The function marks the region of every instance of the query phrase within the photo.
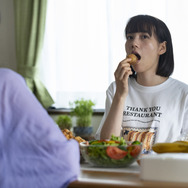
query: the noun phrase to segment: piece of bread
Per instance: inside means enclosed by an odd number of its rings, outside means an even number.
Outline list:
[[[126,57],[129,58],[133,59],[129,62],[132,66],[133,65],[136,64],[138,60],[137,56],[134,54],[130,54]]]

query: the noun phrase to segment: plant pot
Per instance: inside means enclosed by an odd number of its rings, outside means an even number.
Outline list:
[[[74,132],[75,136],[87,137],[91,135],[93,131],[93,127],[91,126],[87,127],[74,127]]]

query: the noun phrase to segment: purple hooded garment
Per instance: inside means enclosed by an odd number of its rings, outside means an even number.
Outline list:
[[[6,68],[0,68],[0,75],[1,79],[0,84],[0,187],[5,188],[62,188],[67,187],[69,183],[77,179],[80,171],[79,158],[79,148],[78,143],[74,140],[67,140],[57,126],[27,87],[23,78],[18,74]]]

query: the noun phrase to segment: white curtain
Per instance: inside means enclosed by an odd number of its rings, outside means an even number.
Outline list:
[[[186,64],[182,55],[187,53],[188,36],[187,38],[188,28],[188,22],[186,23],[188,16],[187,6],[188,0],[48,0],[47,18],[45,38],[41,61],[41,78],[56,102],[55,106],[65,108],[69,107],[69,103],[77,99],[82,98],[91,99],[96,102],[96,108],[104,108],[105,100],[105,92],[108,86],[114,79],[114,72],[119,62],[126,56],[124,48],[125,40],[124,33],[124,29],[129,18],[138,14],[148,14],[157,17],[165,22],[169,28],[171,32],[174,45],[175,63],[175,70],[173,77],[188,83],[188,77],[186,71]]]

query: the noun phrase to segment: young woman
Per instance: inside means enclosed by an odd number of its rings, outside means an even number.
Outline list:
[[[135,54],[138,58],[137,63],[131,66],[130,65],[131,58],[126,58],[120,62],[114,74],[115,76],[115,82],[111,83],[106,93],[106,108],[105,113],[98,130],[97,129],[96,138],[101,139],[108,139],[113,134],[117,136],[123,135],[126,140],[138,140],[143,142],[143,152],[146,153],[150,151],[153,143],[156,142],[171,142],[176,140],[180,135],[180,134],[188,131],[188,86],[181,82],[170,77],[173,71],[174,67],[173,49],[170,32],[165,24],[160,20],[154,17],[147,15],[138,15],[130,19],[125,29],[126,41],[125,48],[127,54]]]

